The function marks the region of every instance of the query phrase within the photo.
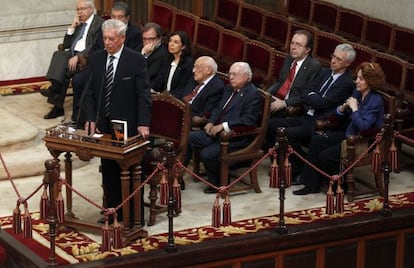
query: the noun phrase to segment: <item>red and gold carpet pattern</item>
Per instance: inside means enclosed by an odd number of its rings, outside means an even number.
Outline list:
[[[0,81],[0,95],[4,96],[9,95],[29,93],[37,92],[41,89],[50,87],[50,82],[45,79],[45,77],[32,77],[34,78],[21,79],[4,81]]]
[[[168,237],[166,233],[152,236],[138,240],[124,248],[111,251],[100,252],[100,242],[94,241],[78,231],[61,226],[58,230],[56,241],[56,251],[59,264],[76,263],[130,254],[138,254],[141,252],[162,249],[166,246]],[[231,225],[215,228],[208,226],[191,228],[174,232],[174,238],[177,246],[181,246],[203,242],[208,240],[219,239],[274,229],[278,226],[279,220],[278,215],[267,216],[233,222]],[[285,217],[285,221],[288,227],[294,225],[314,223],[320,221],[325,221],[338,218],[350,217],[362,214],[373,213],[380,210],[383,206],[382,197],[361,200],[351,203],[345,204],[345,212],[340,214],[327,215],[324,208],[313,208],[286,213]],[[24,240],[23,235],[14,236],[19,240],[30,248],[37,254],[47,260],[49,254],[48,225],[39,220],[39,213],[33,213],[33,238]],[[390,196],[389,201],[390,207],[394,210],[402,208],[414,208],[414,193],[407,193]],[[2,229],[12,234],[12,216],[8,217],[0,218],[0,224]]]

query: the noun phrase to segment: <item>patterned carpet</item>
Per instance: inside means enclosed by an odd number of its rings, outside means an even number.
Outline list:
[[[61,226],[59,227],[56,241],[57,249],[56,247],[57,260],[60,265],[77,263],[100,259],[132,254],[138,254],[145,251],[163,249],[167,244],[168,235],[166,233],[157,235],[150,236],[146,238],[137,240],[124,248],[102,252],[100,249],[100,243],[93,240],[84,234],[72,229]],[[278,226],[279,220],[278,215],[272,215],[233,222],[231,225],[215,228],[208,226],[191,228],[174,232],[176,246],[183,246],[216,239],[221,239],[274,229]],[[330,215],[325,214],[325,208],[314,208],[298,211],[290,212],[285,215],[285,221],[288,227],[293,225],[306,224],[371,213],[381,210],[383,203],[381,198],[372,198],[345,204],[345,213]],[[47,261],[49,254],[48,225],[39,220],[39,213],[32,213],[33,231],[33,238],[27,239],[23,239],[23,234],[13,235],[12,226],[12,216],[0,218],[0,224],[1,228],[11,234],[18,240],[25,244],[37,254]],[[407,193],[390,196],[389,201],[391,209],[414,208],[414,193]]]
[[[0,95],[4,96],[8,95],[19,94],[31,93],[39,91],[40,89],[47,88],[50,86],[50,82],[45,79],[45,77],[33,77],[35,78],[20,79],[16,80],[0,81]]]

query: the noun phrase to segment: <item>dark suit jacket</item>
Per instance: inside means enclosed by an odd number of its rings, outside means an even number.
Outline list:
[[[143,44],[142,38],[142,34],[140,29],[134,25],[130,23],[128,23],[126,34],[126,38],[124,44],[128,47],[135,51],[139,52]],[[91,49],[92,52],[95,52],[104,48],[102,31],[99,31],[97,39],[95,43]]]
[[[164,90],[164,86],[165,76],[167,71],[168,65],[168,51],[165,44],[161,42],[160,46],[157,47],[146,59],[151,88],[156,91],[161,92]],[[142,50],[142,46],[139,50],[140,51]]]
[[[128,135],[131,136],[137,134],[137,126],[149,126],[151,115],[151,101],[148,74],[146,68],[146,63],[144,57],[137,52],[125,47],[124,47],[119,60],[115,74],[111,98],[110,114],[109,119],[115,119],[126,120],[128,123]],[[87,90],[85,98],[85,115],[86,121],[90,121],[97,122],[97,126],[103,133],[111,133],[106,127],[106,120],[104,117],[104,81],[106,66],[107,52],[102,50],[90,56],[90,66],[92,74],[91,83]]]
[[[303,98],[305,96],[307,88],[308,88],[319,73],[321,66],[320,62],[309,55],[304,61],[296,75],[294,80],[291,86],[288,99],[286,99],[286,104],[289,106],[302,104]],[[285,59],[277,80],[275,84],[270,87],[268,91],[273,95],[278,91],[283,84],[287,77],[289,73],[291,65],[292,65],[293,59],[289,54]]]
[[[322,118],[332,113],[333,110],[339,105],[343,104],[346,99],[351,95],[353,90],[355,86],[351,72],[347,70],[333,82],[323,97],[323,92],[320,91],[325,82],[328,80],[332,73],[332,70],[329,68],[324,68],[312,84],[306,97],[305,98],[305,103],[306,105],[315,109],[315,117]]]
[[[86,56],[88,55],[91,50],[92,47],[94,46],[98,39],[98,37],[101,32],[101,26],[104,20],[99,16],[97,15],[93,15],[94,17],[89,28],[86,39],[86,45],[85,50],[80,52],[80,53],[85,55]],[[80,27],[75,28],[75,32],[71,35],[66,34],[64,38],[63,45],[65,49],[69,49],[70,48],[80,29]]]
[[[222,96],[223,92],[224,83],[222,79],[216,75],[204,86],[204,87],[200,93],[196,97],[192,102],[191,105],[192,116],[197,116],[209,118],[213,110],[218,104]],[[198,83],[193,79],[190,80],[185,90],[184,95],[185,96],[191,93],[192,90],[196,87]]]
[[[173,75],[173,77],[171,83],[170,93],[175,97],[178,99],[182,99],[184,95],[184,90],[186,85],[191,78],[193,74],[192,72],[194,61],[192,57],[191,56],[187,56],[187,57],[182,58],[179,62],[177,67]],[[168,78],[171,66],[169,61],[167,68],[166,69],[164,85],[164,89],[166,89],[167,85]]]

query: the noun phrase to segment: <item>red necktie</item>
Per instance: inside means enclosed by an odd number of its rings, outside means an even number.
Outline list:
[[[290,87],[295,75],[296,66],[297,64],[295,60],[294,62],[287,77],[285,81],[278,91],[275,94],[279,99],[284,100],[290,88]]]
[[[201,84],[199,84],[187,95],[183,97],[183,101],[187,103],[191,101],[197,94],[199,90],[203,84],[202,82]]]

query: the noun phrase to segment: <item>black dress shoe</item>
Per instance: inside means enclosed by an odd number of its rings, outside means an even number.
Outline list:
[[[45,88],[47,89],[41,89],[40,91],[41,95],[46,96],[44,97],[49,97],[51,94],[51,89],[49,88]]]
[[[293,191],[293,194],[296,195],[306,195],[312,193],[319,193],[319,190],[312,189],[305,186],[305,187],[299,190]]]
[[[56,118],[60,116],[63,116],[64,114],[64,109],[59,107],[54,106],[50,111],[50,112],[43,116],[45,117],[42,118],[47,119],[51,119]]]
[[[206,188],[202,191],[206,194],[210,194],[219,192],[217,190],[211,187],[208,187]]]

